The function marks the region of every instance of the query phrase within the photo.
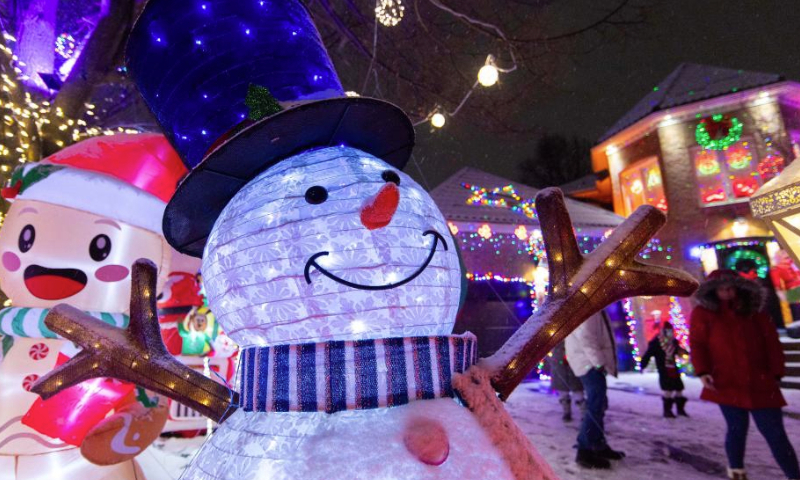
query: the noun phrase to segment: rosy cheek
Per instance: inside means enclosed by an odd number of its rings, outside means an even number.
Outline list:
[[[95,273],[95,277],[99,280],[105,282],[116,282],[125,279],[129,274],[129,268],[119,265],[108,265],[98,269]]]
[[[2,262],[5,269],[10,272],[15,272],[20,268],[21,264],[20,258],[16,254],[12,252],[5,252],[2,256]]]

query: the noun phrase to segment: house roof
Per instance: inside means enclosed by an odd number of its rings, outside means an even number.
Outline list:
[[[506,208],[482,205],[469,205],[465,202],[471,195],[471,191],[462,185],[466,183],[490,190],[512,184],[518,194],[524,199],[533,199],[540,190],[470,167],[464,167],[430,192],[432,197],[448,221],[519,225],[539,225],[538,221]],[[565,201],[574,226],[578,228],[605,230],[618,226],[624,218],[610,211],[571,199],[566,197]]]
[[[596,190],[597,174],[591,173],[570,182],[558,186],[566,195],[589,190]]]
[[[713,66],[688,63],[682,63],[629,111],[624,115],[600,138],[600,142],[605,140],[640,120],[657,111],[725,95],[739,91],[771,84],[783,81],[783,76],[776,74],[738,70]]]

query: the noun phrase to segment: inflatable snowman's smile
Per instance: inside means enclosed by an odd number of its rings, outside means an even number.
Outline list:
[[[86,274],[82,271],[78,269],[53,269],[44,267],[37,265],[30,265],[25,269],[23,274],[25,286],[31,294],[38,298],[46,300],[61,300],[72,296],[80,292],[86,285],[88,280]]]
[[[330,254],[330,252],[325,251],[317,253],[310,257],[306,264],[304,271],[305,278],[308,284],[311,284],[310,270],[312,266],[325,276],[339,283],[352,288],[367,290],[385,290],[392,289],[407,284],[421,274],[427,268],[436,252],[437,247],[440,241],[445,251],[449,249],[445,240],[436,230],[426,230],[422,236],[433,235],[434,241],[429,253],[423,264],[411,275],[401,281],[378,286],[370,285],[363,285],[350,282],[335,275],[319,265],[316,261],[319,258]]]

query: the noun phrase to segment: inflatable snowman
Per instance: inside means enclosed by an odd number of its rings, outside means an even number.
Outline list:
[[[378,100],[346,97],[309,14],[298,0],[248,2],[208,1],[192,9],[175,0],[154,0],[148,3],[129,40],[129,67],[143,95],[186,163],[196,167],[179,189],[165,217],[165,234],[177,251],[203,257],[202,271],[209,304],[225,332],[241,347],[238,386],[243,407],[224,422],[182,478],[189,479],[298,478],[510,478],[510,472],[469,411],[457,403],[450,382],[453,374],[464,370],[476,359],[474,336],[450,336],[458,306],[461,281],[458,257],[442,215],[426,192],[401,170],[413,147],[413,128],[404,113],[392,105]],[[410,429],[430,434],[434,445],[424,449]]]
[[[36,383],[35,390],[48,398],[80,375],[105,374],[136,381],[170,395],[223,422],[184,473],[182,480],[373,479],[551,480],[556,477],[505,411],[494,388],[499,384],[505,397],[545,353],[593,312],[628,294],[687,294],[696,283],[662,273],[652,282],[647,269],[632,260],[664,218],[652,206],[604,243],[604,258],[583,262],[561,196],[551,191],[538,206],[554,220],[543,229],[544,240],[559,238],[559,249],[548,253],[560,276],[551,275],[559,306],[528,322],[499,352],[491,373],[475,364],[477,348],[472,334],[452,335],[463,280],[457,253],[444,218],[428,194],[401,170],[412,152],[414,133],[410,121],[399,108],[379,100],[346,96],[310,16],[299,0],[240,1],[212,0],[189,4],[179,0],[149,0],[128,41],[128,69],[164,131],[192,171],[181,184],[164,212],[164,235],[173,247],[183,253],[200,257],[208,301],[224,331],[241,347],[237,385],[229,390],[193,372],[170,357],[154,325],[153,267],[139,261],[135,266],[132,328],[123,334],[74,309],[58,307],[45,322],[82,343],[88,354]]]
[[[14,305],[0,311],[0,331],[8,347],[0,367],[0,480],[61,478],[108,479],[145,478],[130,458],[144,449],[158,435],[166,417],[165,407],[134,386],[109,379],[90,379],[44,402],[29,390],[35,380],[78,353],[75,345],[54,335],[43,322],[48,309],[64,301],[118,327],[126,327],[130,293],[130,265],[136,258],[149,258],[159,266],[168,264],[170,250],[161,233],[160,219],[166,203],[186,169],[162,135],[146,134],[92,138],[69,147],[40,162],[21,166],[2,195],[12,203],[0,233],[0,286]],[[81,455],[81,445],[85,454],[91,461],[113,466],[94,466]]]

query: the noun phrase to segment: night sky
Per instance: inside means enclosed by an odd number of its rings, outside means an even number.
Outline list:
[[[541,94],[511,114],[521,124],[535,124],[555,133],[578,135],[595,141],[619,118],[682,62],[713,65],[729,68],[782,74],[788,80],[800,81],[800,2],[796,0],[727,1],[717,0],[666,0],[654,2],[648,13],[649,26],[631,38],[605,44],[590,53],[574,57],[571,67],[555,72],[558,88],[542,87]],[[417,147],[414,155],[422,173],[412,161],[405,170],[428,188],[433,188],[463,166],[473,166],[517,181],[518,165],[535,146],[535,135],[487,134],[470,125],[467,118],[458,116],[449,120],[445,128],[432,133],[426,125],[417,126]]]

